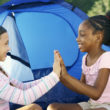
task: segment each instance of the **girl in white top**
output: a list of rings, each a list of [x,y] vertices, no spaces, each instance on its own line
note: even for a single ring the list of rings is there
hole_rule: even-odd
[[[61,69],[59,65],[61,64],[57,61],[54,62],[54,67],[52,72],[48,75],[37,80],[31,82],[25,83],[25,84],[9,77],[7,73],[0,67],[0,110],[10,110],[9,106],[9,102],[10,102],[22,105],[29,105],[19,109],[20,110],[42,110],[42,109],[39,105],[35,104],[30,104],[32,103],[36,100],[42,96],[47,92],[54,86],[59,82],[59,79],[57,74],[55,73],[59,73]],[[10,49],[8,45],[9,40],[7,31],[1,26],[0,27],[0,61],[4,61],[7,55],[7,53]]]

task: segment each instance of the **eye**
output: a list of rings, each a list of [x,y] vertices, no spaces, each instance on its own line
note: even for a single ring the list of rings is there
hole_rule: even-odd
[[[79,31],[79,36],[81,37],[85,37],[86,36],[86,32],[82,30]]]
[[[85,37],[83,36],[87,36],[83,33],[80,33],[80,36]]]
[[[6,45],[10,44],[9,43],[8,40],[5,44]]]
[[[5,43],[5,45],[8,45],[8,43]]]
[[[80,34],[81,36],[85,36],[85,34]]]

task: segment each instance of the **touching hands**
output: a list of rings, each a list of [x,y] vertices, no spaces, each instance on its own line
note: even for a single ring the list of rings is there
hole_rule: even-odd
[[[54,52],[54,60],[53,71],[59,76],[57,77],[65,76],[63,75],[67,74],[67,72],[66,68],[64,64],[64,62],[60,54],[56,49]]]
[[[61,69],[59,55],[58,57],[57,51],[54,51],[54,58],[53,71],[54,72],[56,73],[58,77],[60,77]]]

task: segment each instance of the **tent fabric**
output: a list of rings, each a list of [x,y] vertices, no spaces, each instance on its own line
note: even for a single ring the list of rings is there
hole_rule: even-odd
[[[83,20],[87,19],[88,17],[83,11],[76,7],[73,9],[74,13],[75,13]]]
[[[106,51],[110,51],[110,46],[102,45],[102,48]]]
[[[67,88],[61,83],[59,82],[54,88],[53,87],[51,91],[50,91],[38,100],[35,102],[41,104],[45,109],[46,107],[49,103],[56,102],[62,103],[60,102],[67,103],[76,103],[80,101],[87,101],[88,99],[89,98],[83,95],[79,95],[79,94],[74,92]],[[79,80],[81,76],[81,70],[82,56],[86,53],[83,53],[79,52],[77,61],[69,68],[67,68],[69,74]],[[45,69],[41,70],[33,70],[34,75],[35,79],[42,77],[48,74],[49,74],[50,71],[52,71],[52,69]]]
[[[65,0],[10,0],[10,1],[2,5],[1,8],[2,10],[0,11],[3,11],[11,7],[22,4],[33,3],[37,3],[35,2],[39,3],[39,2],[43,3],[56,2],[60,3],[61,2]]]
[[[36,13],[42,15],[43,14],[47,16],[51,14],[53,16],[56,18],[61,19],[61,23],[67,24],[65,26],[68,26],[67,33],[67,37],[71,36],[73,40],[73,44],[70,45],[74,47],[72,47],[68,50],[67,46],[61,50],[60,49],[62,57],[63,56],[64,60],[68,61],[68,54],[66,54],[66,52],[71,51],[71,56],[73,61],[72,62],[67,69],[68,73],[78,79],[80,79],[81,75],[81,70],[82,56],[86,53],[81,53],[78,48],[77,45],[76,40],[75,40],[78,34],[78,27],[81,22],[88,17],[88,16],[76,7],[74,8],[67,4],[63,2],[59,4],[55,3],[38,3],[40,2],[35,3],[34,0],[11,0],[11,1],[5,4],[0,7],[0,25],[2,25],[8,30],[9,38],[9,44],[12,49],[10,53],[20,58],[29,63],[30,63],[31,60],[31,69],[30,68],[15,60],[8,58],[7,61],[9,63],[8,66],[13,68],[9,74],[13,77],[19,80],[23,81],[27,81],[35,79],[38,79],[49,74],[52,70],[52,65],[53,51],[51,50],[52,51],[50,56],[49,56],[51,60],[51,66],[49,65],[48,67],[49,60],[46,65],[47,65],[47,68],[41,67],[36,68],[32,66],[34,61],[35,64],[36,62],[35,57],[31,59],[29,55],[28,49],[29,49],[27,42],[25,42],[24,34],[22,32],[21,26],[20,27],[18,16],[29,14],[33,16],[32,14]],[[76,93],[72,91],[67,88],[62,84],[60,82],[46,94],[34,103],[40,104],[43,108],[43,110],[46,110],[47,105],[53,102],[73,103],[76,103],[80,101],[87,101],[88,97],[83,96]],[[17,105],[11,105],[11,110],[15,110],[17,107]],[[109,50],[110,48],[103,46],[103,48]],[[37,46],[37,44],[35,45],[34,46],[32,42],[31,47]],[[59,31],[57,27],[56,28],[54,27],[56,33],[56,30]],[[47,20],[49,24],[49,19],[47,19]],[[50,38],[49,38],[45,40],[50,40]],[[39,60],[46,61],[42,59],[41,59]],[[60,24],[60,25],[64,26],[65,25]],[[63,31],[65,31],[63,26]],[[43,45],[42,41],[40,43]],[[49,47],[51,45],[48,45],[48,49]],[[24,27],[25,29],[28,27]],[[66,42],[65,40],[63,43]],[[10,71],[10,67],[9,70],[7,71]],[[31,21],[35,22],[32,20],[31,20]],[[68,32],[72,31],[71,32],[71,33]],[[63,35],[63,34],[64,33],[60,34]],[[46,45],[42,46],[45,47],[45,46]],[[41,49],[41,47],[38,48]],[[65,53],[62,52],[65,51]],[[67,9],[66,6],[68,7]],[[16,16],[11,16],[14,15]],[[29,42],[30,44],[30,39]],[[72,41],[67,41],[70,42]]]
[[[39,16],[41,14],[45,15],[45,16],[48,16],[48,19],[46,17],[47,23],[53,20],[50,18],[51,20],[49,20],[49,15],[51,15],[52,16],[52,14],[58,16],[59,18],[62,18],[62,22],[63,20],[66,22],[70,25],[70,28],[72,28],[72,30],[73,32],[70,32],[68,31],[69,33],[71,33],[71,34],[76,34],[74,36],[77,36],[77,31],[76,28],[78,28],[79,24],[82,22],[82,19],[80,19],[80,17],[77,16],[77,15],[68,10],[69,10],[59,5],[54,4],[54,5],[40,6],[40,7],[34,7],[35,8],[17,9],[17,10],[12,10],[15,13],[15,20],[17,17],[16,17],[16,13],[20,13],[20,12],[27,12],[28,13],[28,12],[36,12],[39,13]],[[43,60],[42,64],[39,63],[39,59],[40,59],[41,55],[45,55],[43,54],[44,52],[48,50],[46,48],[43,49],[43,47],[40,46],[40,51],[43,50],[43,53],[42,52],[39,53],[39,52],[36,51],[36,53],[38,53],[38,54],[31,54],[32,53],[32,51],[34,51],[35,49],[34,49],[33,50],[31,49],[31,46],[29,47],[29,45],[27,45],[28,46],[28,48],[25,49],[29,50],[28,52],[30,52],[30,54],[29,55],[32,56],[30,58],[31,67],[32,69],[38,69],[38,68],[46,68],[46,67],[52,67],[52,64],[53,64],[53,59],[50,61],[50,59],[48,59],[53,57],[53,53],[52,52],[54,51],[55,45],[51,48],[49,53],[51,52],[50,56],[48,56],[49,55],[48,52],[46,52],[47,54],[45,57],[44,56],[42,56]],[[78,48],[77,47],[76,41],[74,37],[74,46],[71,46],[69,47],[68,43],[67,45],[66,44],[64,48],[62,48],[63,46],[61,47],[61,46],[59,46],[60,45],[60,41],[59,44],[56,49],[60,50],[61,52],[64,52],[65,49],[64,48],[68,48],[69,47],[70,48],[70,47],[73,47],[74,48],[74,53],[76,53],[76,54],[72,54],[73,52],[72,51],[73,49],[69,49],[71,51],[71,53],[67,52],[68,49],[66,49],[66,52],[65,53],[68,53],[68,55],[72,55],[71,57],[66,57],[66,54],[63,53],[60,54],[65,55],[65,56],[63,56],[66,66],[71,66],[72,64],[74,64],[75,61],[77,59],[77,55],[79,55],[77,54],[78,53]],[[36,58],[36,55],[40,56],[40,57],[37,57],[38,59],[37,61],[38,61],[38,64],[35,62],[35,60],[34,60]],[[16,22],[19,21],[19,22],[22,21],[21,24],[22,24],[23,21],[22,17],[21,20],[16,20]],[[63,25],[62,28],[60,27],[60,32],[65,32],[63,31]],[[62,37],[60,37],[61,39],[60,39],[61,40],[61,39],[64,39],[62,38],[64,36],[64,34],[66,35],[65,33],[62,34]],[[46,37],[46,39],[49,42],[50,41],[50,38]],[[61,33],[58,32],[58,31],[56,31],[57,32],[55,36],[57,36],[57,33],[60,35]],[[22,31],[23,29],[20,28],[21,29],[21,34],[24,34],[23,31]],[[51,63],[48,66],[47,63],[44,63],[47,62],[47,61]],[[50,48],[51,46],[49,46],[49,45],[52,45],[51,41],[50,44],[48,43],[48,45]],[[50,32],[45,32],[45,31],[43,31],[45,36],[45,33],[50,33]],[[71,65],[69,64],[70,62],[69,61],[72,61]],[[57,29],[54,29],[55,27],[53,27],[53,31]],[[20,25],[20,23],[17,23],[18,25]],[[77,21],[74,20],[74,19],[77,19]],[[56,17],[54,16],[54,19],[55,19]],[[55,23],[53,25],[57,25]],[[63,51],[61,51],[61,49],[63,49]],[[35,57],[33,57],[33,55],[35,55]],[[54,20],[54,21],[57,21],[57,20]],[[71,36],[68,34],[68,36]],[[56,38],[56,41],[57,41],[57,38]],[[58,48],[58,47],[61,47],[61,48]],[[28,16],[27,18],[29,18]],[[64,24],[63,22],[62,24]],[[73,26],[72,24],[74,24]],[[64,27],[66,27],[65,25]],[[26,39],[24,41],[26,41]],[[74,46],[76,47],[74,48]],[[33,52],[33,53],[35,53],[35,52]],[[61,20],[60,20],[61,23]],[[24,43],[27,44],[27,43]],[[61,10],[59,11],[59,10]],[[25,19],[26,20],[26,18]],[[73,19],[73,18],[75,18]],[[62,43],[62,44],[64,44]],[[40,45],[42,45],[40,44]],[[53,48],[53,50],[52,49]],[[69,59],[70,58],[70,60]],[[73,58],[73,60],[72,59]],[[34,59],[32,60],[32,59]],[[18,14],[17,14],[18,15]],[[43,20],[43,19],[42,19]],[[28,21],[27,21],[28,22]],[[33,21],[34,22],[34,21]],[[35,24],[35,23],[34,23]],[[40,24],[39,24],[40,25]],[[48,24],[47,24],[48,25]],[[57,24],[58,25],[58,24]],[[24,25],[25,26],[25,25]],[[20,27],[21,27],[21,26]],[[57,27],[56,27],[57,28]],[[47,28],[48,29],[48,28]],[[69,29],[69,28],[68,28]],[[64,29],[65,30],[65,29]],[[52,33],[52,32],[51,32]],[[24,35],[25,36],[25,35]],[[48,36],[48,35],[47,35]],[[35,37],[34,37],[35,38]],[[68,46],[67,46],[68,45]],[[39,46],[38,47],[39,47]],[[53,48],[54,47],[54,48]],[[41,54],[42,53],[42,54]],[[68,61],[68,62],[67,62]],[[35,62],[35,63],[34,62]],[[69,63],[68,62],[69,62]]]
[[[24,46],[22,40],[18,31],[17,32],[17,28],[15,22],[13,18],[9,16],[8,15],[3,23],[3,28],[4,26],[7,30],[9,37],[9,46],[11,49],[11,54],[15,54],[14,55],[19,57],[19,58],[23,59],[27,62],[29,62],[28,59],[28,57]],[[1,65],[8,74],[12,77],[16,79],[21,81],[25,81],[34,80],[34,77],[31,69],[28,67],[24,65],[18,61],[13,59],[9,57],[7,57],[6,61],[2,63],[1,61]]]
[[[74,13],[68,9],[58,4],[49,4],[51,5],[46,5],[35,7],[27,8],[23,8],[23,9],[21,8],[25,6],[23,6],[19,8],[18,6],[18,9],[16,8],[10,11],[17,13],[18,12],[38,12],[51,13],[56,15],[60,17],[66,21],[67,23],[68,21],[68,23],[72,28],[76,36],[77,36],[78,30],[77,30],[79,25],[83,20],[79,15],[78,17],[79,13],[78,15],[75,13]]]
[[[74,46],[69,49],[71,50],[68,50],[69,43],[68,44],[68,47],[66,43],[66,46],[66,47],[59,51],[62,51],[60,52],[67,64],[68,64],[68,55],[66,52],[67,52],[70,51],[72,52],[68,53],[71,55],[72,60],[75,60],[69,65],[67,65],[68,73],[78,79],[80,79],[81,73],[81,68],[82,56],[85,54],[80,52],[77,45],[76,40],[75,40],[78,34],[78,28],[79,24],[85,19],[82,19],[77,13],[77,11],[75,12],[71,10],[71,7],[66,8],[66,4],[65,6],[62,2],[62,5],[55,3],[43,4],[45,3],[40,3],[40,5],[34,2],[35,3],[30,3],[30,2],[22,4],[23,1],[19,0],[22,1],[19,3],[14,0],[16,3],[12,4],[12,1],[9,2],[5,4],[0,8],[3,9],[2,14],[6,11],[3,10],[7,9],[8,13],[8,18],[4,13],[4,16],[1,22],[2,26],[6,19],[9,18],[11,22],[10,22],[10,26],[13,26],[15,32],[14,36],[12,37],[10,37],[11,35],[12,34],[9,35],[10,39],[12,38],[12,42],[13,41],[16,40],[15,43],[11,43],[10,46],[13,48],[11,54],[16,55],[16,56],[21,58],[30,63],[31,62],[31,67],[33,67],[32,72],[32,74],[27,74],[29,75],[28,77],[33,74],[34,78],[34,79],[38,79],[50,73],[52,70],[53,51],[54,47],[51,51],[51,55],[49,56],[51,60],[48,61],[46,65],[47,65],[47,68],[44,68],[44,65],[42,69],[40,68],[42,67],[36,68],[32,66],[33,65],[32,61],[34,61],[35,64],[36,62],[36,58],[30,58],[28,50],[30,47],[28,47],[27,42],[25,42],[26,36],[22,33],[22,29],[19,23],[20,22],[19,19],[21,19],[23,17],[24,20],[24,15],[27,14],[29,14],[33,16],[35,16],[31,14],[41,14],[47,15],[45,16],[51,15],[55,17],[53,20],[55,20],[55,18],[57,18],[61,20],[61,24],[59,23],[60,25],[69,27],[67,28],[69,29],[63,28],[58,28],[53,26],[53,28],[55,31],[55,33],[57,29],[58,33],[61,29],[63,36],[64,29],[68,30],[66,38],[68,37],[70,38],[69,35],[71,35],[71,37],[70,41],[69,39],[66,41],[70,42],[72,42],[71,38],[72,40],[73,38],[73,44],[70,44]],[[84,97],[86,96],[81,96],[78,94],[74,92],[73,92],[67,88],[62,84],[60,82],[46,94],[38,100],[34,103],[36,103],[40,104],[43,108],[45,110],[47,105],[50,103],[55,102],[60,102],[69,103],[78,102],[82,100],[88,100]],[[18,107],[14,105],[13,107],[11,104],[11,110],[14,110]],[[48,40],[50,43],[52,39],[49,38],[45,40]],[[34,46],[32,42],[31,46],[32,48],[35,46],[37,46],[37,44],[35,45]],[[51,61],[51,66],[48,66],[49,61]],[[20,74],[19,77],[19,79],[22,79]],[[11,28],[7,28],[8,30],[9,32]],[[58,46],[58,50],[59,48],[62,44]],[[49,19],[47,19],[47,20],[49,24]],[[22,26],[26,29],[28,28],[26,27]],[[42,59],[41,59],[39,60],[46,61]],[[0,15],[0,20],[1,18],[1,13]],[[12,15],[16,15],[14,16],[12,18]],[[68,43],[64,40],[63,43],[65,42]],[[43,45],[43,44],[41,41],[40,43]],[[48,49],[49,47],[51,45],[48,45]],[[13,45],[15,45],[14,49],[13,46]],[[12,21],[15,23],[11,23]],[[65,52],[66,53],[63,53],[64,50]],[[46,45],[42,46],[45,47],[45,46]],[[41,47],[38,48],[41,49]],[[20,18],[18,17],[21,16]],[[22,22],[21,23],[23,26]],[[14,37],[15,35],[15,38],[13,38]],[[30,44],[30,39],[29,42]],[[33,1],[35,0],[31,0]],[[20,46],[19,44],[20,42]]]
[[[18,61],[13,59],[9,56],[7,56],[6,60],[4,62],[0,62],[0,66],[5,70],[10,77],[16,79],[20,81],[29,81],[34,80],[34,77],[31,69],[28,67],[24,65]]]
[[[14,19],[12,17],[8,16],[5,18],[5,20],[2,25],[4,26],[2,27],[5,27],[7,29],[10,41],[9,39],[9,45],[11,49],[10,51],[12,55],[13,53],[16,57],[17,56],[26,61],[29,62],[28,59],[27,53],[25,48],[24,45],[23,41],[22,40],[19,32],[15,23]]]
[[[6,11],[2,13],[0,13],[0,25],[2,25],[6,18],[9,12],[10,11]]]
[[[76,61],[78,54],[78,47],[76,42],[76,38],[71,28],[68,24],[68,23],[63,20],[59,17],[50,13],[40,13],[27,12],[23,13],[15,14],[16,23],[19,29],[19,31],[22,37],[22,39],[25,45],[29,58],[32,70],[33,69],[52,68],[53,64],[53,52],[54,50],[58,50],[60,51],[65,62],[66,67],[67,66],[71,66]],[[32,46],[33,43],[33,48]],[[71,54],[74,53],[76,54]],[[36,63],[35,61],[36,58]],[[46,19],[46,23],[45,21]],[[29,22],[30,21],[32,22]],[[23,24],[25,25],[22,25]],[[35,45],[37,46],[34,46]]]
[[[30,59],[31,68],[34,69],[45,68],[52,67],[53,63],[53,51],[56,49],[60,50],[61,53],[64,59],[66,66],[70,66],[74,64],[75,60],[77,59],[78,53],[78,48],[75,38],[76,40],[75,35],[76,37],[77,35],[77,29],[79,25],[82,21],[83,20],[71,11],[67,9],[66,8],[56,4],[52,4],[54,5],[48,5],[37,7],[32,8],[28,8],[22,9],[22,7],[19,9],[15,9],[9,11],[12,12],[15,14],[15,19],[18,27],[20,24],[19,22],[21,22],[21,25],[19,29],[19,31],[21,30],[20,34],[22,34],[22,40],[24,39],[24,44],[26,49],[28,53],[29,61]],[[47,33],[46,37],[46,39],[47,43],[45,42],[44,44],[48,44],[49,47],[51,47],[49,51],[47,52],[46,53],[48,47],[46,48],[42,48],[44,47],[42,44],[43,42],[40,44],[34,39],[37,38],[35,35],[34,37],[29,34],[27,34],[26,30],[25,33],[22,31],[24,29],[28,27],[28,28],[32,28],[24,25],[22,25],[22,23],[25,23],[26,19],[25,17],[23,22],[23,18],[20,19],[22,20],[17,20],[18,16],[17,18],[18,14],[19,16],[21,15],[17,13],[21,13],[24,12],[30,13],[27,18],[32,17],[29,15],[33,12],[37,12],[37,17],[39,13],[41,16],[45,15],[47,22],[44,23],[48,26],[48,22],[49,22],[53,20],[53,21],[57,21],[56,23],[59,21],[56,20],[61,19],[59,20],[60,22],[62,27],[58,26],[59,28],[58,30],[57,27],[58,24],[53,23],[50,28],[51,30],[51,34],[50,33],[48,27],[48,32],[44,29],[43,31],[44,33],[43,37],[44,35],[45,37],[45,33]],[[63,40],[63,36],[65,38],[69,37],[67,36],[74,36],[74,37],[70,37],[73,38],[72,39],[67,39],[70,41],[69,42],[68,42],[64,42],[68,40],[64,39],[66,40]],[[37,48],[33,46],[33,49],[31,49],[31,42],[33,44],[34,44],[37,42],[38,46],[37,46],[38,48]],[[56,39],[58,45],[55,46],[54,40]],[[25,36],[30,36],[30,38],[31,40],[28,40]],[[36,21],[32,19],[33,23],[31,26],[34,24],[37,26],[34,22]],[[50,14],[53,18],[51,19],[49,20],[49,18]],[[56,34],[52,34],[54,33],[53,31],[55,30],[56,30]],[[62,46],[61,44],[60,46],[60,41],[62,40],[62,41]],[[53,39],[53,43],[49,40]],[[42,31],[41,33],[39,32],[40,35],[43,34]],[[70,42],[72,40],[73,39],[74,45],[72,42]],[[37,63],[36,64],[35,59],[37,59]],[[38,22],[40,23],[39,26],[43,22]],[[39,36],[38,38],[42,39],[44,37],[41,38]],[[68,25],[66,26],[62,26],[66,24]],[[20,28],[23,26],[24,26],[23,29]],[[33,14],[32,13],[34,19],[35,18]],[[36,27],[37,28],[40,30],[39,27]],[[28,43],[25,43],[26,41],[26,39]],[[51,38],[51,35],[54,37]],[[55,24],[57,26],[55,28]],[[66,32],[65,34],[65,30],[66,28]],[[70,44],[68,46],[68,43],[70,43]],[[46,17],[47,15],[48,17],[48,18]],[[27,19],[27,23],[28,21],[28,19]],[[65,23],[65,24],[63,23],[64,21]],[[36,31],[35,29],[34,33]],[[60,36],[57,35],[61,35],[61,37]],[[33,37],[32,39],[31,39],[32,36]],[[59,37],[61,38],[59,39],[58,37]],[[33,42],[33,43],[32,42],[32,40],[34,41]],[[39,47],[39,45],[40,46],[40,50]],[[42,59],[42,61],[39,60]],[[43,21],[43,16],[42,18]],[[74,47],[74,52],[73,50]],[[52,32],[52,28],[53,30]],[[66,35],[67,37],[65,37]],[[44,40],[40,40],[42,41]],[[45,53],[45,57],[44,55]],[[39,19],[40,21],[40,18]],[[53,24],[53,27],[52,26]],[[66,57],[67,56],[69,57]]]

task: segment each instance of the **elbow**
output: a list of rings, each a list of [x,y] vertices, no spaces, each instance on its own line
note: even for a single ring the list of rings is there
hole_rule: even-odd
[[[94,100],[97,100],[101,97],[95,96],[91,98]]]
[[[93,100],[97,100],[101,97],[102,93],[98,92],[91,97]]]

